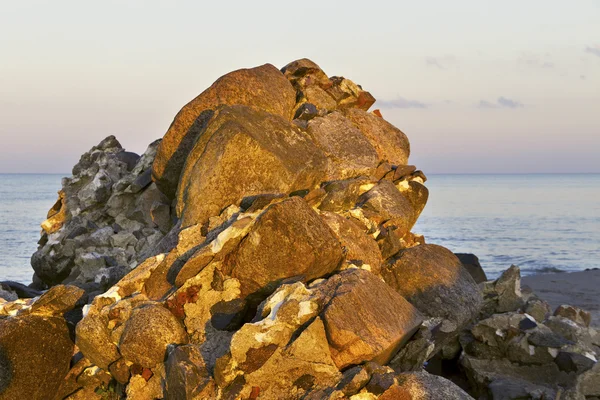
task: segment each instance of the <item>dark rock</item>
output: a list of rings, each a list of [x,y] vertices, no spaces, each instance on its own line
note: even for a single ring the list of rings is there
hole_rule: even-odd
[[[165,394],[166,398],[179,399],[191,399],[196,398],[202,394],[206,396],[212,380],[208,371],[201,353],[200,347],[195,345],[179,346],[170,351],[166,363]]]
[[[590,369],[598,362],[594,360],[581,354],[569,351],[560,351],[556,357],[554,361],[557,365],[561,371],[581,373],[586,371]]]
[[[465,253],[455,253],[455,254],[469,273],[473,278],[476,283],[484,282],[488,280],[484,270],[483,269],[480,264],[477,256],[473,254]]]
[[[308,121],[318,116],[318,111],[315,105],[314,105],[310,103],[303,103],[296,111],[294,118],[294,119],[298,119],[304,121]]]
[[[20,298],[30,298],[37,297],[43,293],[40,291],[17,282],[11,281],[2,281],[0,284],[0,289],[14,292]]]
[[[566,339],[561,336],[556,334],[551,331],[543,331],[536,331],[529,335],[527,339],[529,343],[535,346],[553,348],[562,348],[562,347],[573,343]]]
[[[131,152],[124,151],[122,152],[117,153],[117,159],[127,165],[127,170],[130,171],[135,167],[140,158],[138,154]]]

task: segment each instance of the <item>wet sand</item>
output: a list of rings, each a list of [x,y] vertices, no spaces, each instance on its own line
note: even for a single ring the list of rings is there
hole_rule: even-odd
[[[522,287],[529,286],[535,294],[549,303],[553,309],[562,304],[566,304],[579,307],[590,312],[592,316],[592,325],[600,328],[600,270],[591,270],[571,273],[560,273],[533,275],[522,278]]]

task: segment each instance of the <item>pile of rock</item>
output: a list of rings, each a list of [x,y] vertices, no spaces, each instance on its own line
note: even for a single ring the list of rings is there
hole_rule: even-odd
[[[38,250],[33,254],[31,262],[35,272],[33,281],[40,288],[65,283],[80,286],[92,295],[102,293],[115,283],[157,246],[172,226],[170,201],[157,188],[151,179],[151,168],[160,141],[153,142],[142,156],[124,150],[114,136],[110,136],[82,156],[75,168],[71,178],[64,178],[58,200],[48,213],[48,219],[41,224],[43,229]]]
[[[555,366],[565,379],[539,383],[521,373],[518,392],[550,394],[565,390],[578,395],[597,395],[589,380],[598,377],[597,369],[578,357],[598,356],[595,332],[582,326],[554,348],[559,328],[547,321],[544,302],[520,294],[517,271],[512,269],[496,282],[475,283],[486,279],[475,260],[470,258],[471,273],[449,249],[427,243],[411,231],[428,198],[424,173],[407,164],[410,151],[406,135],[383,119],[378,111],[368,112],[375,98],[348,79],[328,76],[314,63],[304,58],[289,64],[280,71],[271,65],[235,71],[222,77],[179,112],[162,141],[153,143],[141,159],[125,152],[111,136],[82,157],[45,223],[40,248],[32,259],[36,274],[47,286],[64,281],[80,287],[56,286],[37,299],[0,302],[0,327],[22,324],[43,305],[54,310],[53,318],[74,326],[75,354],[69,367],[51,370],[56,398],[203,399],[470,399],[470,395],[495,396],[503,381],[515,382],[511,375],[498,373],[496,362]],[[13,365],[16,352],[6,352],[15,336],[0,334],[1,376],[0,397],[17,392],[21,398],[44,398]],[[462,368],[472,383],[461,386],[424,370],[443,358]],[[67,288],[81,297],[68,302],[51,293]],[[574,319],[586,319],[580,310],[564,309]],[[75,307],[64,319],[57,315]]]

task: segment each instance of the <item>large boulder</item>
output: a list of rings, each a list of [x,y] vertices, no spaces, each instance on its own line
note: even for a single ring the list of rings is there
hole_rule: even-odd
[[[177,115],[166,133],[160,146],[152,169],[153,177],[161,191],[172,198],[175,196],[181,172],[188,156],[211,113],[220,105],[232,105],[239,104],[253,107],[281,117],[287,120],[291,120],[296,98],[296,94],[291,84],[277,68],[270,64],[266,64],[255,68],[237,70],[224,75],[198,96],[183,107]]]
[[[325,326],[333,360],[340,370],[352,365],[370,361],[386,364],[414,333],[422,322],[422,314],[403,298],[372,273],[359,269],[349,269],[330,278],[317,289],[323,293],[325,306],[321,314]]]
[[[335,235],[314,210],[300,197],[293,197],[268,207],[258,219],[253,228],[235,251],[227,258],[225,270],[233,277],[240,281],[242,295],[246,296],[279,283],[285,278],[300,277],[304,282],[333,273],[342,261],[342,250],[339,242]]]
[[[363,175],[368,176],[374,172],[379,163],[379,157],[374,148],[364,134],[339,112],[334,112],[322,117],[314,118],[308,122],[307,131],[311,138],[329,159],[330,165],[327,172],[327,180],[334,180],[351,178]]]
[[[73,343],[70,338],[66,322],[63,318],[32,315],[25,315],[0,319],[0,399],[4,400],[21,399],[47,399],[49,394],[55,393],[69,370],[69,365],[73,351]]]
[[[344,111],[344,115],[357,126],[360,131],[364,134],[371,143],[377,152],[381,160],[385,160],[394,165],[406,165],[410,154],[410,145],[408,139],[404,133],[382,118],[372,113],[367,112],[357,108],[350,108]]]
[[[167,348],[171,344],[183,344],[187,343],[188,339],[186,332],[180,321],[166,308],[158,304],[148,304],[135,309],[132,313],[130,318],[126,323],[120,340],[119,349],[124,358],[130,361],[145,367],[150,368],[165,361]]]
[[[444,329],[449,334],[456,333],[470,321],[477,316],[482,305],[482,296],[481,291],[470,275],[463,267],[459,259],[450,251],[440,246],[424,244],[403,250],[385,265],[381,272],[385,282],[403,296],[425,315],[432,317],[440,317],[448,321]]]
[[[231,204],[239,204],[244,197],[266,193],[287,193],[298,190],[315,188],[325,177],[327,161],[321,150],[310,140],[308,136],[282,117],[262,111],[258,111],[246,106],[221,107],[188,156],[178,189],[177,208],[183,227],[205,223],[209,217],[219,215],[222,209]]]

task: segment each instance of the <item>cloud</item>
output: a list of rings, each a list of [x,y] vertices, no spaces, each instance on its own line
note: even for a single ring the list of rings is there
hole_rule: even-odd
[[[456,57],[452,55],[444,55],[446,56],[436,57],[430,57],[432,56],[425,57],[425,61],[428,66],[435,67],[441,69],[446,69],[450,66],[456,62]]]
[[[495,102],[490,102],[486,100],[481,100],[477,105],[478,108],[486,109],[497,108],[507,108],[511,109],[522,108],[525,106],[521,102],[504,97],[500,96]]]
[[[593,47],[587,46],[585,50],[585,52],[600,57],[600,46],[597,46]]]
[[[376,103],[382,108],[387,108],[406,109],[411,108],[424,109],[428,108],[428,104],[420,102],[421,101],[411,100],[401,97],[397,97],[396,99],[390,100],[380,100]]]
[[[522,52],[517,61],[519,65],[534,68],[551,69],[555,67],[555,64],[550,60],[551,56],[549,53],[544,54],[540,54],[531,52]]]

